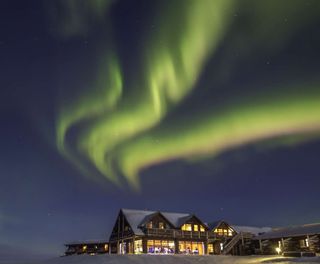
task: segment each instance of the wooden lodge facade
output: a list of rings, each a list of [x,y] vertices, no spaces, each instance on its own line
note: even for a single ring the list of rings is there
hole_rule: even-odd
[[[110,236],[109,240],[105,240],[81,242],[76,242],[65,244],[66,248],[65,255],[84,254],[88,254],[92,255],[109,253],[114,254],[193,254],[201,255],[208,254],[217,254],[246,255],[259,254],[268,255],[281,254],[289,256],[307,255],[320,253],[320,224],[310,224],[306,225],[282,228],[261,228],[230,225],[225,221],[220,221],[207,224],[193,214],[170,213],[166,212],[141,210],[121,209],[118,214]]]
[[[316,224],[309,224],[298,226],[287,227],[281,228],[275,228],[270,231],[255,237],[253,239],[256,249],[256,253],[261,254],[277,254],[292,255],[292,256],[301,254],[302,255],[308,255],[308,253],[320,253],[320,223]]]
[[[194,214],[183,214],[162,212],[156,211],[134,210],[122,209],[119,213],[110,237],[110,253],[123,254],[138,254],[142,253],[161,254],[224,254],[229,253],[237,247],[239,243],[242,243],[249,234],[237,233],[233,228],[223,221],[218,222],[208,225],[203,222]],[[233,247],[227,247],[232,241]]]

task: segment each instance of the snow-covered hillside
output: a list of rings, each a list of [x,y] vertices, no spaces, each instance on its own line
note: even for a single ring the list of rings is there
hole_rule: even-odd
[[[150,264],[199,264],[244,264],[267,263],[279,263],[284,264],[297,263],[320,263],[320,257],[312,258],[299,258],[293,259],[274,257],[255,257],[251,256],[247,257],[218,256],[185,256],[177,255],[165,256],[143,255],[126,255],[122,256],[114,255],[107,255],[89,256],[85,255],[83,256],[78,256],[62,257],[53,259],[46,261],[41,262],[38,264]]]
[[[37,253],[31,252],[27,250],[17,247],[13,247],[8,245],[2,244],[0,244],[0,264],[21,264],[32,263],[32,264],[44,259],[48,259],[49,257],[45,255]]]

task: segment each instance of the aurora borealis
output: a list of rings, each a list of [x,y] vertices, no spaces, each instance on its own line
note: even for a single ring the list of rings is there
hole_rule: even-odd
[[[216,108],[215,106],[203,113],[197,109],[190,111],[186,126],[178,119],[173,128],[166,125],[166,118],[187,97],[197,93],[199,79],[209,60],[214,60],[219,46],[223,44],[235,22],[236,13],[244,13],[243,6],[252,5],[253,13],[244,15],[251,25],[250,31],[257,34],[250,36],[251,41],[247,43],[248,47],[234,45],[239,37],[231,35],[232,44],[226,43],[227,52],[233,49],[239,50],[239,57],[247,56],[250,49],[260,49],[265,52],[276,54],[291,36],[291,31],[310,24],[317,16],[318,3],[312,2],[316,9],[301,1],[292,1],[290,8],[275,1],[263,1],[257,5],[249,1],[225,1],[179,1],[158,7],[156,14],[153,23],[159,29],[143,38],[143,50],[139,55],[140,63],[130,71],[138,77],[129,82],[121,69],[122,62],[117,60],[116,51],[111,55],[103,55],[106,62],[97,75],[102,81],[93,81],[91,85],[99,88],[84,88],[85,92],[79,98],[75,97],[57,116],[57,142],[59,150],[87,174],[91,174],[83,166],[83,158],[95,167],[98,172],[114,182],[119,182],[119,175],[123,175],[131,185],[138,187],[139,181],[137,177],[141,169],[165,160],[188,158],[205,154],[218,154],[230,148],[276,137],[315,133],[319,132],[320,110],[318,104],[320,97],[318,82],[299,84],[299,79],[294,83],[284,83],[275,87],[264,87],[269,90],[279,89],[276,95],[272,90],[257,95],[251,93],[248,100],[234,100]],[[66,140],[68,132],[73,127],[79,127],[71,145]],[[206,84],[213,90],[221,84],[213,81]],[[308,93],[301,95],[296,92],[292,95],[291,90],[306,89]],[[221,70],[217,68],[211,75],[220,74]],[[100,3],[92,1],[92,6],[99,7]],[[276,32],[272,32],[271,25],[278,27]],[[86,12],[81,20],[86,21]],[[269,38],[271,43],[263,43]],[[232,76],[233,70],[227,69]],[[297,88],[300,84],[304,88]]]
[[[39,1],[6,0],[1,3],[0,65],[1,69],[0,108],[1,123],[0,138],[1,145],[0,174],[0,243],[61,254],[65,241],[104,238],[114,223],[114,216],[120,207],[181,212],[194,212],[206,221],[223,219],[239,225],[274,226],[319,222],[319,204],[320,102],[320,0],[71,0]]]

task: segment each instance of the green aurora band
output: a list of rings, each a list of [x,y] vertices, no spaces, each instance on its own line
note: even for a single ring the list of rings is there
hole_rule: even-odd
[[[127,92],[125,78],[122,73],[121,66],[115,52],[106,54],[106,64],[102,66],[95,87],[74,100],[71,104],[61,106],[57,121],[57,136],[56,140],[59,151],[87,175],[91,172],[82,162],[83,157],[103,175],[116,184],[120,184],[119,170],[132,187],[139,188],[138,172],[148,166],[172,159],[187,158],[209,154],[216,155],[228,149],[250,143],[275,137],[314,133],[320,131],[320,91],[316,83],[306,88],[309,93],[287,93],[288,89],[279,93],[275,96],[256,95],[244,100],[226,104],[217,109],[191,117],[187,120],[179,120],[173,125],[167,126],[165,118],[196,86],[198,80],[207,62],[214,54],[232,22],[233,12],[238,3],[231,0],[205,0],[199,1],[189,0],[182,2],[176,1],[158,17],[156,23],[160,28],[158,34],[147,39],[143,58],[142,77],[136,83],[130,84],[131,88]],[[67,144],[67,134],[72,128],[80,125],[81,127],[74,144]],[[293,1],[287,17],[295,18],[301,5],[301,1]],[[264,22],[257,25],[257,29],[268,29],[269,25]],[[272,12],[273,6],[265,1],[265,11]],[[258,14],[262,4],[252,4]],[[277,43],[284,42],[286,37],[277,36]],[[258,36],[256,45],[264,39]],[[286,25],[284,30],[288,31],[290,26]],[[293,25],[297,25],[295,19]]]
[[[176,124],[162,128],[158,127],[144,135],[136,138],[130,142],[118,147],[114,153],[110,153],[118,163],[123,173],[134,186],[139,183],[137,176],[139,171],[145,167],[172,159],[185,158],[208,155],[217,155],[228,149],[233,148],[258,141],[277,137],[303,134],[308,135],[320,132],[320,90],[304,96],[299,95],[279,95],[266,99],[263,97],[251,97],[252,100],[247,100],[233,104],[227,105],[218,111],[206,113],[201,117],[190,118],[186,120],[177,121]]]

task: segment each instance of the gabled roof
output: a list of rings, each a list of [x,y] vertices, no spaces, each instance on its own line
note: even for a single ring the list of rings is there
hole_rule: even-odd
[[[205,223],[199,218],[194,214],[189,214],[188,216],[182,217],[179,219],[179,222],[177,226],[179,228],[189,220],[193,218],[195,218],[198,222],[202,223],[201,224],[204,228],[209,229],[208,225]]]
[[[178,228],[185,223],[188,219],[192,217],[192,215],[191,214],[183,213],[176,213],[162,212],[162,215],[176,228]]]
[[[227,222],[223,220],[219,220],[219,221],[212,222],[208,224],[209,229],[212,230],[216,229],[217,228],[222,224],[224,223],[232,228],[232,226],[227,223]]]
[[[144,235],[143,231],[139,228],[144,225],[150,220],[158,213],[164,217],[172,226],[176,228],[180,228],[184,223],[193,217],[195,217],[198,219],[195,215],[186,213],[179,213],[163,212],[157,211],[141,210],[125,209],[121,209],[122,212],[126,218],[133,231],[136,235]]]
[[[294,237],[310,235],[320,234],[320,223],[315,223],[313,224],[308,224],[296,226],[277,228],[273,228],[272,231],[268,232],[265,233],[254,238],[258,240],[263,239],[268,239],[281,238]]]
[[[143,227],[144,226],[149,222],[157,215],[161,212],[156,211],[156,212],[146,215],[139,225],[139,227]]]
[[[143,231],[139,228],[143,222],[146,217],[152,215],[156,213],[156,211],[137,210],[127,209],[121,209],[122,212],[126,218],[126,219],[131,227],[134,234],[139,235],[144,235]]]

